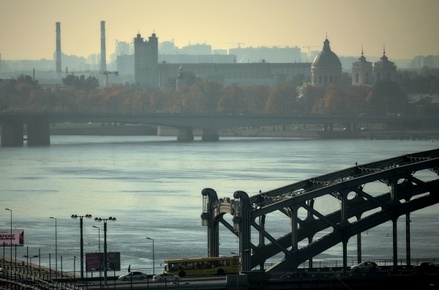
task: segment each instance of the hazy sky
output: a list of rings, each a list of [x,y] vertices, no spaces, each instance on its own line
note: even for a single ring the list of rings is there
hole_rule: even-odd
[[[386,53],[390,60],[414,57],[418,55],[439,55],[439,39],[437,30],[439,26],[439,0],[238,0],[58,0],[0,0],[0,51],[2,60],[27,59],[52,59],[56,48],[55,22],[61,22],[61,49],[64,54],[83,56],[100,53],[100,22],[105,20],[107,57],[114,52],[115,40],[131,42],[138,32],[146,39],[155,31],[160,42],[173,40],[176,46],[181,47],[191,44],[209,43],[213,49],[225,49],[237,47],[240,42],[242,47],[272,46],[287,47],[299,46],[304,50],[321,50],[326,35],[330,41],[332,50],[340,56],[360,56],[362,46],[366,56],[380,56],[385,45]]]

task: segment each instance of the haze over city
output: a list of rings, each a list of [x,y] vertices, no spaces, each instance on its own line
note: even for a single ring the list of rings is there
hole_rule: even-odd
[[[114,53],[115,41],[131,42],[138,32],[145,38],[155,32],[160,42],[173,40],[177,47],[203,43],[211,45],[214,50],[241,47],[275,46],[284,47],[298,46],[303,50],[320,50],[326,36],[331,42],[331,48],[340,56],[359,56],[363,47],[366,56],[381,56],[384,47],[388,56],[392,59],[412,58],[419,55],[439,55],[439,40],[434,33],[439,24],[439,0],[369,0],[365,1],[351,0],[284,0],[268,1],[264,0],[220,1],[191,0],[183,1],[167,0],[155,1],[133,0],[128,1],[112,0],[77,0],[73,1],[57,0],[28,1],[23,0],[0,0],[0,52],[2,60],[45,59],[53,59],[55,48],[55,22],[61,22],[61,50],[68,55],[86,56],[100,53],[100,22],[105,20],[107,55]]]

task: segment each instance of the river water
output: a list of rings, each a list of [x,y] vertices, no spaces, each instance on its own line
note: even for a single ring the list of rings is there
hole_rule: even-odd
[[[57,252],[57,268],[79,273],[80,225],[79,219],[71,219],[72,214],[80,215],[92,214],[92,219],[83,219],[84,253],[103,251],[103,223],[94,221],[94,217],[117,217],[115,222],[108,221],[107,238],[108,252],[120,252],[122,273],[131,264],[131,270],[140,270],[148,273],[161,271],[162,261],[167,258],[207,256],[206,228],[201,225],[202,198],[201,191],[208,187],[215,189],[220,197],[232,197],[235,190],[243,190],[250,195],[353,166],[356,162],[362,164],[410,153],[439,148],[439,141],[403,140],[316,140],[285,138],[244,138],[224,137],[218,142],[203,142],[198,139],[188,143],[177,142],[175,137],[155,136],[51,136],[51,146],[41,147],[0,148],[0,206],[13,210],[13,229],[25,229],[25,245],[17,248],[16,258],[26,260],[22,255],[40,255],[31,262],[49,266],[49,253],[51,257],[50,265],[55,268],[55,248]],[[412,257],[439,257],[437,222],[438,206],[433,206],[412,214]],[[388,224],[364,234],[363,243],[365,256],[378,259],[392,259],[391,225]],[[220,230],[220,255],[227,255],[237,251],[237,239],[225,230]],[[10,229],[10,211],[1,209],[0,214],[0,229]],[[341,252],[339,247],[327,252],[326,258],[341,260]],[[9,249],[2,252],[9,258]],[[397,250],[404,255],[405,248]]]

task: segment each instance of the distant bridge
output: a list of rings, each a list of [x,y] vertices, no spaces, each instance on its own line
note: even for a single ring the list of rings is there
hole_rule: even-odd
[[[251,271],[258,266],[268,272],[288,272],[295,271],[299,265],[307,261],[313,268],[313,258],[341,242],[343,267],[347,269],[347,247],[352,237],[356,237],[357,255],[358,263],[362,260],[361,234],[390,220],[393,226],[393,267],[397,267],[397,219],[405,215],[406,233],[406,259],[409,266],[411,262],[410,241],[410,213],[439,203],[439,149],[395,157],[371,163],[359,165],[339,171],[312,178],[252,196],[242,191],[236,191],[232,197],[218,198],[217,192],[211,188],[205,188],[202,192],[203,199],[202,224],[207,227],[208,237],[208,256],[219,256],[219,224],[223,226],[238,237],[242,271]],[[282,237],[275,237],[266,228],[266,223],[272,216],[276,217],[276,228],[287,227],[288,231]],[[279,254],[283,257],[268,269],[264,269],[267,259],[272,259]],[[223,218],[226,214],[232,215],[233,225]],[[280,222],[278,214],[286,218]]]
[[[194,141],[193,129],[202,129],[202,141],[219,141],[218,130],[225,128],[262,126],[269,125],[304,124],[322,124],[325,132],[331,132],[334,124],[344,124],[348,131],[357,131],[359,124],[370,123],[385,123],[397,128],[414,127],[433,127],[439,125],[439,116],[429,117],[395,116],[367,116],[361,117],[355,116],[326,116],[304,115],[276,115],[262,114],[258,115],[230,114],[163,113],[135,114],[102,113],[98,114],[85,113],[36,113],[4,112],[0,114],[0,122],[2,126],[2,146],[23,146],[24,125],[26,124],[28,145],[33,146],[50,145],[50,123],[86,123],[90,122],[98,123],[145,124],[178,128],[177,141]]]

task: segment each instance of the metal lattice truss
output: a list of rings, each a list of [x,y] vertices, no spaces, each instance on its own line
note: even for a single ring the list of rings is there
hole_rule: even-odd
[[[203,212],[201,216],[203,223],[208,229],[208,256],[219,256],[219,223],[238,236],[242,271],[249,271],[257,267],[264,268],[266,260],[281,256],[267,271],[292,271],[308,260],[312,268],[312,258],[340,243],[343,245],[343,260],[345,268],[347,264],[347,243],[351,237],[357,235],[357,252],[361,260],[361,233],[389,221],[394,224],[394,234],[396,234],[396,222],[399,217],[429,206],[439,203],[439,149],[400,156],[349,168],[299,182],[249,197],[244,191],[237,191],[233,194],[234,199],[226,198],[218,199],[216,191],[208,187],[202,191],[203,199]],[[273,214],[284,216],[289,231],[280,237],[274,237],[266,227],[266,222]],[[335,200],[338,207],[328,211],[327,200]],[[223,218],[226,213],[233,215],[233,226]],[[394,236],[394,264],[396,265],[396,240]],[[258,236],[255,242],[252,238],[252,233]],[[377,183],[381,185],[377,191]],[[315,205],[325,204],[321,207]]]

